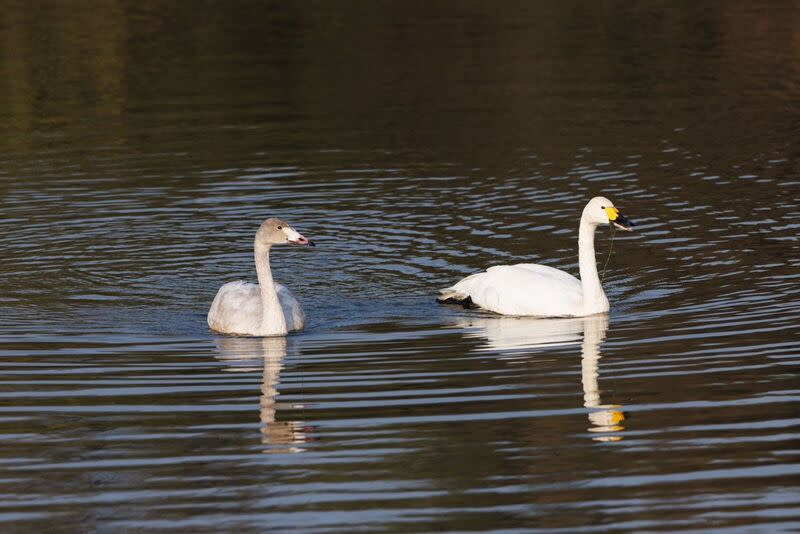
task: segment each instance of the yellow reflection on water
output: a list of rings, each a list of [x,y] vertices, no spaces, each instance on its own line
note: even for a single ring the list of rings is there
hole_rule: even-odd
[[[625,417],[620,404],[602,405],[598,382],[600,354],[599,347],[605,337],[608,326],[608,316],[604,314],[583,318],[583,341],[581,346],[582,364],[582,383],[584,395],[584,406],[593,410],[588,416],[590,424],[588,431],[599,434],[592,439],[599,441],[618,441],[623,438],[619,433],[625,429],[622,423]]]

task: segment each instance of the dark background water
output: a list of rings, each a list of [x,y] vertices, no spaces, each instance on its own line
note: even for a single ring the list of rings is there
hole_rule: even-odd
[[[800,528],[800,387],[799,247],[800,9],[794,2],[534,2],[109,2],[3,2],[0,6],[0,515],[4,531],[103,531],[388,531],[795,530]],[[584,202],[598,193],[609,197],[639,225],[635,234],[615,237],[605,287],[613,307],[609,317],[565,321],[502,318],[435,305],[435,290],[492,264],[534,260],[577,273],[577,221]],[[272,261],[276,276],[299,296],[308,317],[308,331],[280,340],[217,337],[208,332],[204,316],[218,286],[233,279],[254,279],[251,239],[261,219],[280,215],[320,245],[314,250],[277,250]],[[598,233],[598,260],[604,263],[611,244],[605,230]]]

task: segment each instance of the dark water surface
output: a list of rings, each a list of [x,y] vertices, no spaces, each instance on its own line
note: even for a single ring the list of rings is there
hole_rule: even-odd
[[[793,2],[674,3],[406,2],[187,3],[107,1],[88,7],[59,2],[4,2],[0,13],[0,528],[4,531],[503,531],[536,532],[722,530],[749,532],[800,530],[800,148],[800,8]],[[596,193],[608,196],[639,225],[635,234],[616,235],[605,283],[611,315],[574,320],[507,319],[434,304],[435,290],[494,263],[540,262],[577,273],[577,222],[583,204]],[[262,218],[278,214],[319,244],[316,249],[282,249],[272,254],[276,277],[295,291],[310,321],[306,332],[283,339],[223,338],[208,332],[204,314],[221,283],[254,276],[251,239]],[[601,267],[612,243],[603,229],[596,244]]]

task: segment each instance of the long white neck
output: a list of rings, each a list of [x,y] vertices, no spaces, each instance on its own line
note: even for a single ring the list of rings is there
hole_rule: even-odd
[[[255,245],[255,261],[261,299],[262,313],[259,335],[269,336],[286,335],[288,331],[284,314],[280,304],[271,271],[269,256],[270,246],[262,244],[257,241]]]
[[[591,224],[582,218],[579,229],[579,265],[583,299],[583,311],[586,316],[597,313],[609,311],[609,304],[601,285],[597,270],[594,246],[594,240],[595,226]]]

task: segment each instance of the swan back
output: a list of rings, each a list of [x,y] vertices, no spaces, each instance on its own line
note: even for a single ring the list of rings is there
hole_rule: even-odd
[[[477,273],[462,280],[453,286],[442,291],[442,301],[452,297],[457,300],[470,297],[473,303],[484,309],[506,315],[529,316],[582,316],[582,301],[581,282],[567,273],[548,266],[531,264],[519,264],[507,266],[494,266],[481,273]]]

